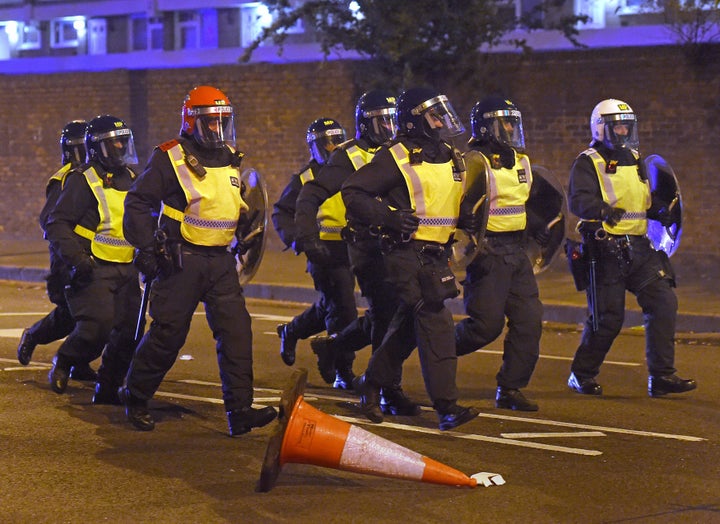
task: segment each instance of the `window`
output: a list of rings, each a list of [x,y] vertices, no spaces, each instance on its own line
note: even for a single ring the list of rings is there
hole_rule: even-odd
[[[163,25],[162,18],[158,17],[153,17],[137,16],[132,18],[131,31],[131,48],[133,51],[154,50],[163,50]]]
[[[42,44],[41,32],[37,23],[32,22],[25,24],[20,24],[21,27],[19,35],[18,48],[22,50],[27,50],[40,49]]]
[[[262,30],[270,26],[274,20],[266,5],[259,2],[250,2],[241,6],[241,47],[248,47],[254,40],[260,36]],[[303,34],[305,31],[303,22],[300,18],[293,26],[286,29],[284,33],[291,34]]]
[[[175,42],[176,49],[194,49],[200,47],[201,25],[201,20],[198,13],[191,11],[181,11],[176,13]]]
[[[85,38],[86,25],[84,17],[66,17],[52,20],[51,25],[50,44],[52,48],[63,48],[78,47]]]

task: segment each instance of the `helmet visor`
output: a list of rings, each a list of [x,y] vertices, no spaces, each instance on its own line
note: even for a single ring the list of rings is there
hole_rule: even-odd
[[[82,164],[86,159],[86,149],[84,136],[81,137],[65,139],[62,144],[63,156],[63,162],[69,162],[76,166]]]
[[[521,114],[519,110],[499,110],[482,114],[484,119],[492,119],[492,123],[490,127],[493,134],[498,141],[517,149],[523,150],[525,147],[524,135]]]
[[[99,136],[100,141],[99,146],[102,162],[108,167],[118,167],[137,164],[138,160],[131,131],[128,129],[118,129],[120,130],[105,133]]]
[[[465,129],[457,114],[449,101],[445,95],[440,95],[421,104],[413,109],[410,113],[417,114],[422,114],[425,119],[427,125],[432,132],[436,132],[440,139],[446,140],[463,133]]]
[[[235,147],[235,134],[233,114],[233,110],[231,106],[210,106],[208,107],[195,107],[193,110],[196,116],[195,123],[194,135],[199,144],[208,148],[221,148],[226,144]]]
[[[325,163],[334,149],[340,144],[345,141],[345,134],[343,129],[329,129],[324,131],[312,133],[308,133],[307,138],[311,155],[321,165]]]
[[[632,113],[623,113],[619,114],[603,115],[604,135],[604,142],[610,149],[624,149],[622,148],[637,149],[639,146],[636,116]]]
[[[394,118],[395,108],[391,107],[364,112],[364,116],[369,119],[369,128],[367,131],[368,139],[377,145],[381,145],[390,141],[393,137],[397,129]]]

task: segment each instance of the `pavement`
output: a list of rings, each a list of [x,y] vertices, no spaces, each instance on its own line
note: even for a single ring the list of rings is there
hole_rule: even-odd
[[[271,247],[266,250],[261,264],[252,281],[245,285],[245,296],[251,298],[311,304],[317,296],[310,277],[305,270],[305,257]],[[676,290],[679,305],[676,332],[689,334],[720,333],[720,278],[712,271],[704,272],[690,269],[683,274],[677,266],[678,286]],[[560,256],[546,270],[537,276],[541,300],[544,305],[544,322],[579,325],[584,321],[586,313],[585,293],[576,291],[564,257]],[[48,255],[46,241],[40,239],[1,239],[0,244],[0,280],[9,280],[29,282],[43,282],[48,270]],[[624,328],[642,326],[642,314],[633,296],[628,293]],[[464,315],[462,298],[447,301],[448,306],[454,315]],[[365,307],[365,301],[358,295],[358,306]]]

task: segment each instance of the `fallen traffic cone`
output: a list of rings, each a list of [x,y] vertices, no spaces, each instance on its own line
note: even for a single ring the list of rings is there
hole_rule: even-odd
[[[308,371],[300,368],[293,373],[291,385],[283,392],[279,408],[278,425],[268,444],[257,491],[267,492],[274,486],[282,466],[287,463],[301,463],[386,477],[397,478],[447,485],[476,487],[478,481],[461,472],[320,411],[304,402],[303,395]]]

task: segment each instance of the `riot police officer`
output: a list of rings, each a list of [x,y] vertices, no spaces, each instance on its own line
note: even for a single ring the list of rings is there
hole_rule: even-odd
[[[394,294],[383,280],[382,260],[378,253],[373,254],[357,243],[363,241],[354,233],[348,236],[346,225],[346,212],[340,193],[343,182],[353,173],[371,160],[380,146],[390,140],[394,132],[393,114],[395,109],[395,96],[387,90],[375,89],[364,93],[357,101],[355,109],[355,138],[344,143],[335,150],[316,178],[304,185],[298,198],[295,219],[297,230],[297,248],[306,252],[329,255],[320,241],[321,236],[332,234],[338,238],[344,228],[350,263],[363,295],[367,299],[369,307],[363,320],[357,319],[344,329],[359,333],[353,340],[371,341],[373,349],[377,347],[382,339],[397,302]],[[323,374],[324,361],[335,361],[336,377],[333,386],[342,389],[352,389],[354,350],[364,347],[363,343],[348,345],[344,343],[329,345],[313,345],[313,350],[318,354],[319,366]],[[419,408],[405,397],[400,387],[400,377],[396,377],[395,388],[387,392],[393,399],[389,402],[400,412],[414,412]],[[318,222],[318,212],[328,207],[333,211]]]
[[[585,323],[581,341],[573,360],[568,384],[571,389],[581,394],[602,395],[602,388],[595,378],[605,357],[623,325],[626,289],[635,295],[644,315],[646,360],[649,373],[648,394],[653,397],[696,389],[695,380],[678,378],[674,364],[674,337],[678,303],[674,291],[674,275],[667,255],[661,251],[655,251],[646,235],[648,218],[655,219],[666,225],[672,221],[667,202],[661,202],[651,191],[638,151],[638,127],[636,114],[627,103],[616,99],[606,99],[596,105],[590,116],[591,144],[575,160],[571,169],[569,185],[569,209],[580,218],[578,229],[582,234],[587,253],[592,253],[594,265],[597,269],[594,288],[588,287],[588,310],[596,312],[596,319],[591,312]]]
[[[75,324],[64,294],[65,286],[68,282],[68,268],[49,243],[50,270],[47,278],[47,290],[48,298],[55,306],[51,312],[23,332],[17,350],[18,361],[23,365],[28,365],[37,344],[47,344],[64,338],[71,333]],[[86,161],[85,136],[86,120],[74,120],[67,123],[63,128],[60,135],[61,159],[62,167],[51,176],[46,185],[46,201],[39,215],[40,226],[45,232],[48,215],[55,205],[62,189],[66,177],[71,170],[77,168]],[[94,381],[97,377],[95,371],[88,365],[76,365],[70,368],[70,379]]]
[[[489,208],[484,245],[466,269],[466,277],[463,282],[465,310],[468,316],[456,325],[456,347],[458,356],[471,353],[493,341],[502,333],[507,318],[508,331],[505,336],[502,364],[497,375],[496,407],[524,411],[537,411],[537,404],[527,399],[520,390],[528,384],[539,357],[539,346],[542,330],[542,307],[531,261],[527,255],[525,237],[527,223],[526,202],[530,195],[532,184],[532,172],[529,159],[523,152],[525,147],[521,113],[511,100],[493,95],[475,104],[470,114],[472,133],[465,159],[468,169],[486,173],[489,182],[487,201]]]
[[[240,172],[242,153],[235,150],[234,109],[226,95],[213,86],[199,86],[189,92],[182,106],[180,136],[156,147],[144,171],[131,188],[126,201],[123,229],[127,238],[136,249],[135,264],[152,287],[149,311],[152,322],[137,348],[120,393],[129,421],[139,430],[150,431],[155,424],[147,405],[175,361],[189,331],[193,314],[199,302],[204,302],[207,320],[215,338],[223,398],[231,436],[241,435],[271,422],[277,415],[273,407],[253,408],[252,334],[251,321],[239,281],[235,258],[228,248],[241,231],[247,205],[242,198]]]
[[[294,364],[297,341],[326,330],[334,334],[357,318],[357,309],[354,296],[355,282],[348,256],[346,243],[340,238],[340,230],[344,222],[344,207],[338,205],[339,196],[325,200],[318,208],[319,236],[316,245],[307,244],[304,248],[307,259],[307,271],[312,276],[315,288],[319,294],[318,300],[288,323],[281,324],[276,328],[281,341],[280,355],[284,363],[290,366]],[[293,175],[274,206],[272,217],[276,230],[287,248],[294,248],[298,245],[295,221],[296,201],[304,184],[315,179],[335,148],[346,140],[345,131],[337,121],[331,118],[319,118],[312,122],[307,129],[306,139],[312,159],[298,174]],[[340,386],[348,384],[351,377],[345,376],[352,367],[355,352],[345,349],[345,354],[333,359],[331,373],[323,372],[323,379],[330,383],[334,381]]]
[[[395,116],[397,131],[395,139],[378,151],[373,160],[348,177],[342,188],[342,196],[353,224],[370,226],[379,244],[388,281],[397,295],[399,303],[381,344],[372,354],[366,371],[356,382],[360,392],[362,412],[373,422],[381,422],[384,416],[380,408],[380,388],[391,386],[399,367],[417,345],[427,392],[437,413],[441,430],[449,430],[467,422],[478,415],[477,409],[457,405],[458,391],[456,384],[457,357],[455,351],[453,318],[443,301],[458,294],[454,276],[449,268],[449,247],[459,214],[465,174],[460,154],[449,143],[450,138],[463,132],[463,127],[447,97],[432,88],[413,88],[404,92],[397,100]]]
[[[65,391],[71,367],[86,364],[102,355],[93,402],[97,404],[118,404],[117,390],[134,351],[133,336],[140,300],[138,273],[132,264],[133,248],[125,239],[122,231],[123,203],[135,175],[129,166],[137,162],[132,132],[123,120],[111,115],[100,115],[89,121],[85,133],[85,144],[88,163],[68,173],[63,190],[47,220],[46,233],[53,248],[69,268],[69,282],[64,293],[76,326],[58,349],[48,378],[52,388],[57,394]]]

